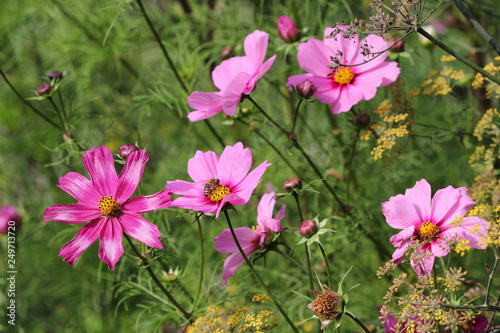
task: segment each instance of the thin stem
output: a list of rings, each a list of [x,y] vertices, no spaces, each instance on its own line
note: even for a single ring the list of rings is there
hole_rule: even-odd
[[[177,302],[166,288],[162,284],[159,280],[150,266],[148,260],[143,256],[139,252],[128,235],[124,233],[124,235],[133,250],[137,255],[143,262],[143,264],[151,277],[156,284],[160,289],[167,297],[179,311],[183,314],[185,318],[189,319],[192,315],[185,310],[184,310],[182,306]]]
[[[359,140],[359,135],[360,129],[358,128],[356,132],[355,138],[351,152],[349,160],[347,166],[348,171],[346,189],[346,204],[349,204],[349,192],[352,176],[353,171],[352,167],[355,154],[356,145]]]
[[[447,304],[439,304],[440,307],[461,310],[459,309],[466,310],[485,311],[500,311],[500,307],[499,306],[489,305],[491,304],[485,305],[470,306],[462,305],[462,306]]]
[[[426,31],[420,27],[416,31],[428,39],[436,45],[469,67],[473,69],[489,79],[494,82],[500,85],[500,78],[494,76],[461,55],[457,53],[452,49],[440,41],[435,38]]]
[[[49,100],[54,108],[59,119],[63,128],[67,131],[67,127],[66,124],[63,119],[61,113],[59,109],[53,100],[51,96],[50,95],[47,99]]]
[[[225,145],[222,138],[220,136],[215,130],[211,124],[208,119],[204,119],[204,122],[212,133],[223,148],[225,148]]]
[[[267,112],[266,112],[252,99],[250,95],[247,95],[246,98],[248,98],[257,108],[271,123],[279,129],[286,135],[288,136],[288,132],[280,125],[269,116]]]
[[[57,91],[59,99],[60,104],[61,106],[63,117],[65,121],[68,126],[67,130],[68,128],[69,130],[69,124],[68,119],[65,108],[63,100],[62,95],[59,89]]]
[[[314,283],[312,271],[312,264],[310,256],[310,250],[307,242],[303,244],[305,245],[305,251],[307,263],[308,270],[307,270],[309,281],[310,288],[310,292],[312,293],[314,289]],[[301,209],[298,193],[294,190],[293,193],[297,206],[301,223],[304,221],[304,220]]]
[[[272,142],[271,142],[255,128],[250,129],[253,131],[270,146],[295,174],[298,177],[304,181],[306,180],[306,179],[302,173],[296,169],[274,145]],[[236,120],[242,123],[250,128],[249,124],[243,120],[239,118],[236,118]]]
[[[308,272],[302,265],[289,255],[286,253],[282,251],[277,247],[276,247],[272,250],[278,253],[289,260],[295,265],[299,268],[305,273],[309,273]]]
[[[362,328],[366,333],[370,333],[370,331],[355,315],[347,311],[346,310],[345,314],[358,324],[360,328]]]
[[[343,209],[345,209],[345,206],[340,199],[336,193],[330,186],[323,177],[321,173],[314,163],[311,159],[303,149],[297,140],[292,140],[295,147],[300,151],[307,161],[310,166],[311,166],[318,177],[322,180],[323,184],[327,187],[328,191],[332,194],[334,198],[341,207]]]
[[[63,133],[65,133],[64,129],[62,128],[31,105],[15,88],[8,79],[0,67],[0,74],[11,89],[21,101],[38,115],[53,126],[58,129]]]
[[[289,135],[293,135],[296,123],[297,118],[301,104],[303,101],[303,99],[300,99],[298,103],[293,116],[293,120],[291,129],[289,133]]]
[[[472,14],[463,4],[460,0],[451,0],[453,3],[462,13],[472,25],[483,39],[500,55],[500,46],[484,28],[479,22]]]
[[[271,299],[290,326],[294,332],[299,333],[298,329],[295,326],[286,313],[282,308],[275,297],[270,290],[263,281],[247,257],[240,244],[237,238],[230,220],[227,210],[225,210],[224,213],[230,229],[232,236],[239,251],[242,256],[254,275]]]
[[[330,286],[332,286],[331,274],[330,273],[329,262],[323,247],[320,243],[317,243],[321,251],[322,255],[326,268],[327,272],[328,284]]]
[[[188,90],[180,76],[165,47],[159,35],[149,17],[146,12],[142,2],[142,0],[136,0],[136,1],[139,6],[140,10],[144,17],[148,25],[163,53],[165,57],[177,80],[185,92],[188,92]]]
[[[201,250],[200,259],[200,274],[199,281],[196,294],[194,304],[193,302],[192,312],[195,312],[196,309],[200,298],[203,279],[204,267],[204,241],[200,219],[200,218],[203,214],[204,213],[200,213],[196,218],[196,222],[197,222],[200,240],[200,246]]]
[[[498,252],[498,248],[496,247],[494,247],[495,256],[495,260],[493,268],[489,273],[488,280],[485,297],[485,301],[484,304],[487,305],[488,305],[489,301],[489,295],[493,278],[494,275],[496,271],[498,263],[500,259]]]

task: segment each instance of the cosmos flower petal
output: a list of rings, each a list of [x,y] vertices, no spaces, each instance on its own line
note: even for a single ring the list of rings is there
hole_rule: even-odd
[[[209,118],[219,113],[223,109],[222,104],[222,92],[200,92],[196,91],[191,94],[187,97],[188,105],[192,108],[196,110],[191,112],[187,116],[189,120],[193,122]]]
[[[487,246],[486,237],[487,239],[487,231],[489,226],[488,222],[477,216],[472,216],[468,217],[464,217],[460,222],[460,225],[456,227],[446,231],[442,234],[448,234],[450,238],[456,235],[462,235],[461,237],[469,241],[467,245],[474,248],[479,249],[485,249]]]
[[[98,148],[95,147],[84,153],[83,161],[85,168],[89,174],[94,187],[97,193],[101,196],[111,196],[116,197],[117,180],[118,179],[114,165],[113,155],[109,149],[103,146],[99,146]]]
[[[74,172],[69,172],[64,176],[59,178],[60,185],[57,186],[75,198],[79,202],[90,206],[97,205],[101,197],[99,195],[95,190],[91,181],[85,177],[78,173]]]
[[[410,261],[413,268],[419,277],[421,276],[428,275],[432,272],[433,264],[434,266],[435,256],[431,254],[429,258],[423,258],[417,262],[418,261],[412,260]]]
[[[404,243],[403,243],[397,248],[393,254],[392,259],[391,261],[397,264],[403,261],[402,258],[406,252],[406,251],[411,244],[411,243],[412,242],[408,241]]]
[[[218,178],[218,173],[217,166],[219,162],[219,159],[216,153],[212,151],[205,152],[197,151],[194,157],[188,161],[188,173],[192,179],[196,182],[207,182],[211,178]]]
[[[474,203],[467,193],[467,189],[463,187],[456,189],[449,185],[448,187],[438,190],[433,197],[431,215],[434,222],[441,228],[446,226],[451,223],[454,219],[465,215],[469,207],[473,205]]]
[[[234,275],[234,274],[236,270],[244,261],[244,259],[240,252],[236,252],[228,256],[224,262],[223,273],[223,277],[222,277],[225,284],[227,285],[227,280]],[[242,250],[244,251],[244,252],[248,259],[255,250],[255,248],[247,248]]]
[[[350,38],[344,38],[343,33],[339,33],[336,37],[332,38],[330,36],[331,32],[335,29],[328,27],[324,29],[323,39],[324,43],[332,50],[335,52],[329,56],[337,56],[337,50],[340,50],[342,53],[342,63],[350,65],[358,64],[354,60],[356,56],[360,54],[361,52],[359,40],[359,36],[355,35]]]
[[[431,215],[430,208],[431,210],[431,188],[429,183],[424,179],[416,182],[414,187],[406,190],[405,195],[407,201],[412,203],[419,218],[419,220],[423,222],[430,221]]]
[[[150,247],[161,249],[163,246],[159,239],[162,236],[157,226],[143,218],[143,217],[134,212],[125,212],[120,216],[119,221],[124,232],[140,242],[145,244]]]
[[[146,196],[138,196],[131,199],[122,204],[122,210],[134,212],[140,214],[146,213],[155,210],[168,208],[172,200],[168,190],[162,190],[152,195]]]
[[[373,72],[379,74],[382,79],[381,87],[382,86],[386,86],[396,81],[401,71],[402,70],[398,67],[396,62],[384,62],[378,66],[373,69]]]
[[[420,218],[413,204],[407,200],[407,198],[403,195],[399,194],[392,197],[386,202],[382,202],[382,212],[386,218],[386,222],[392,227],[398,229],[405,229],[420,222]]]
[[[98,255],[101,260],[108,265],[108,269],[114,269],[116,264],[120,258],[124,251],[122,243],[122,233],[123,233],[121,225],[117,218],[107,218],[101,231],[100,238],[100,245]]]
[[[74,204],[72,205],[55,205],[50,207],[45,210],[43,220],[45,222],[54,221],[73,224],[87,222],[95,219],[101,216],[101,212],[98,207],[93,208],[83,204]]]
[[[133,194],[137,187],[142,177],[145,165],[149,158],[145,150],[139,150],[130,154],[127,158],[124,166],[118,178],[116,194],[114,198],[118,203],[122,203],[128,199]]]
[[[226,146],[220,157],[219,163],[217,169],[217,173],[222,184],[223,184],[229,187],[233,187],[242,181],[247,175],[252,163],[252,155],[249,148],[244,148],[242,143],[238,142],[233,146]]]
[[[258,225],[264,230],[264,234],[268,230],[275,232],[280,232],[284,230],[280,225],[280,220],[286,215],[285,210],[285,205],[283,205],[281,209],[276,216],[276,218],[272,217],[274,208],[276,201],[274,197],[276,193],[273,192],[269,193],[265,193],[262,197],[257,208],[257,219]]]
[[[402,230],[402,231],[395,235],[391,237],[390,242],[396,247],[400,247],[403,242],[412,237],[415,231],[415,226],[412,225],[407,228]]]
[[[247,84],[250,78],[250,74],[245,72],[241,72],[237,74],[224,91],[222,97],[222,105],[224,113],[230,116],[235,116],[237,109],[237,107],[241,100],[241,96],[244,92]]]
[[[340,91],[338,99],[332,104],[332,113],[337,114],[350,111],[353,106],[363,99],[363,92],[354,85],[349,84],[343,86]]]
[[[248,95],[254,89],[257,82],[270,68],[274,62],[276,55],[274,55],[265,62],[262,65],[259,69],[259,71],[249,80],[245,89],[244,88],[244,93]]]
[[[196,196],[184,195],[173,200],[170,206],[172,207],[176,207],[184,209],[190,209],[207,214],[214,212],[218,206],[214,204],[208,199],[203,196]]]
[[[306,43],[299,44],[298,49],[297,60],[301,68],[305,71],[315,76],[321,77],[325,77],[329,70],[326,66],[331,62],[330,57],[335,55],[334,51],[324,42],[314,38],[310,38]]]
[[[215,242],[214,248],[217,252],[225,254],[239,251],[232,235],[230,229],[224,229],[219,235],[214,238]],[[246,248],[254,246],[255,241],[258,237],[257,233],[253,229],[246,227],[234,228],[235,234],[242,248]]]
[[[245,56],[239,56],[237,57],[233,57],[229,59],[223,61],[216,67],[212,73],[212,77],[214,84],[220,91],[221,96],[224,91],[239,73],[243,72],[247,68],[249,67],[249,59]]]
[[[367,56],[363,56],[360,48],[358,53],[353,57],[352,64],[359,64],[367,62],[363,66],[359,66],[361,72],[373,70],[376,67],[384,63],[386,59],[388,52],[386,51],[379,55],[377,54],[380,52],[387,49],[389,45],[381,36],[371,34],[369,35],[361,41],[360,45],[367,44],[371,47],[371,54]],[[393,62],[391,63],[398,64]]]
[[[251,73],[255,72],[264,62],[265,56],[267,50],[268,42],[269,35],[262,31],[256,30],[245,37],[244,46],[245,54],[249,60],[247,72]]]
[[[73,265],[83,252],[91,245],[97,240],[105,223],[104,218],[101,218],[94,221],[92,221],[82,227],[72,240],[62,247],[59,254],[68,264]]]
[[[211,177],[207,178],[209,179],[204,179],[196,183],[189,182],[182,180],[171,181],[167,181],[166,187],[168,191],[170,191],[175,194],[193,196],[202,196],[203,192],[204,182],[210,179]]]
[[[233,188],[234,193],[238,195],[238,200],[232,201],[230,202],[234,205],[240,205],[246,203],[250,198],[253,192],[259,183],[262,179],[261,178],[267,167],[271,165],[271,164],[264,161],[247,175],[244,179]]]
[[[450,248],[446,242],[437,240],[431,242],[431,252],[437,257],[443,257],[447,255],[450,251]]]

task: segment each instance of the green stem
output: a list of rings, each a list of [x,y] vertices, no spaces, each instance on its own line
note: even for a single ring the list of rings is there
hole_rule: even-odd
[[[348,172],[346,188],[346,204],[349,204],[349,192],[352,176],[352,171],[353,173],[352,167],[355,154],[356,145],[359,140],[359,135],[360,129],[357,129],[354,142],[353,145],[350,156],[347,166]]]
[[[63,128],[58,125],[35,108],[18,92],[8,79],[0,67],[0,74],[10,88],[22,102],[32,110],[38,115],[53,126],[58,129],[63,133],[66,134]]]
[[[276,247],[272,250],[278,253],[289,260],[295,265],[299,268],[305,273],[309,273],[308,272],[302,265],[289,255],[286,253],[282,251],[277,247]]]
[[[369,329],[353,314],[347,311],[343,313],[345,314],[358,324],[360,328],[361,328],[367,333],[371,333]]]
[[[312,293],[314,289],[314,283],[312,271],[312,264],[310,256],[310,250],[307,242],[303,244],[305,245],[305,247],[306,261],[307,259],[308,274],[310,289],[310,293]],[[304,220],[301,209],[298,193],[294,190],[292,195],[294,196],[298,210],[301,224]]]
[[[204,213],[200,213],[196,218],[196,221],[198,225],[198,229],[200,237],[200,246],[201,250],[200,259],[200,273],[198,286],[194,303],[193,302],[192,312],[195,312],[196,309],[200,299],[202,284],[203,280],[204,266],[204,241],[200,219],[203,214]]]
[[[296,123],[297,118],[301,104],[303,101],[303,99],[300,99],[298,103],[293,116],[293,120],[291,129],[289,133],[289,135],[293,135]]]
[[[482,38],[500,55],[500,46],[492,37],[469,11],[463,4],[460,0],[451,0],[453,3],[462,13],[472,25]]]
[[[46,99],[48,99],[54,108],[58,117],[60,121],[62,126],[65,130],[67,133],[67,128],[66,124],[63,119],[61,113],[59,109],[53,100],[51,96],[50,96]]]
[[[452,49],[446,45],[435,38],[426,31],[420,27],[416,31],[428,39],[436,45],[469,67],[473,69],[489,79],[494,82],[500,85],[500,78],[494,76],[461,55],[457,53]]]
[[[487,286],[486,290],[485,299],[484,305],[488,305],[489,301],[489,295],[492,283],[493,277],[496,271],[498,263],[500,259],[498,252],[498,248],[496,247],[494,247],[495,256],[495,260],[493,268],[489,273]]]
[[[280,125],[270,117],[268,113],[263,110],[251,97],[252,96],[248,95],[245,97],[248,98],[257,108],[271,123],[279,129],[286,135],[288,136],[289,133]]]
[[[237,238],[230,220],[227,210],[225,210],[224,213],[233,238],[238,249],[240,253],[251,270],[254,275],[271,299],[280,312],[283,316],[294,332],[299,333],[298,329],[295,326],[286,313],[282,308],[275,297],[267,286],[263,281],[247,257],[242,248]]]
[[[327,273],[328,282],[328,286],[332,286],[331,274],[330,273],[329,262],[325,252],[324,249],[320,243],[317,243],[321,251],[324,262],[326,267]]]
[[[135,0],[139,6],[140,10],[144,17],[148,25],[163,53],[178,82],[187,94],[188,90],[180,76],[163,43],[161,39],[152,22],[147,14],[143,5],[142,0]]]
[[[59,101],[61,106],[63,117],[65,121],[65,122],[68,126],[67,130],[69,130],[69,124],[67,115],[64,104],[63,100],[62,95],[59,89],[58,88],[57,94],[58,92]]]
[[[184,310],[182,306],[177,302],[166,288],[162,284],[159,280],[150,266],[148,260],[143,256],[140,253],[137,249],[128,235],[124,233],[124,235],[133,250],[142,261],[144,266],[155,283],[173,304],[184,316],[188,320],[192,315],[185,310]]]
[[[500,311],[500,307],[499,306],[489,305],[466,306],[466,305],[461,306],[457,305],[445,304],[439,304],[440,307],[461,310],[465,310],[484,311]]]
[[[296,169],[274,145],[272,142],[271,142],[255,128],[250,129],[253,131],[271,147],[276,153],[287,165],[295,174],[298,177],[304,181],[306,180],[306,179],[302,173]],[[246,122],[239,118],[235,119],[250,128],[250,125]]]

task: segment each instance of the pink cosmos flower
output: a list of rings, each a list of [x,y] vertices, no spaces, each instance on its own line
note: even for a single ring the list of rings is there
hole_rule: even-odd
[[[254,229],[246,227],[235,228],[234,231],[243,251],[248,258],[255,252],[260,249],[265,245],[273,241],[273,234],[284,230],[280,225],[281,219],[286,215],[284,204],[274,218],[272,217],[274,208],[276,201],[274,197],[275,193],[264,194],[259,203],[257,210],[258,214],[257,219],[258,227]],[[226,284],[228,279],[233,276],[237,268],[244,262],[244,258],[239,251],[233,238],[230,229],[226,229],[215,238],[215,249],[221,253],[233,253],[224,261],[223,275],[223,279]]]
[[[277,24],[279,35],[284,41],[288,42],[292,42],[296,40],[298,36],[298,31],[297,27],[295,23],[290,17],[286,16],[280,16],[277,21]]]
[[[223,61],[216,67],[212,73],[213,84],[220,90],[216,92],[202,92],[194,91],[188,98],[188,105],[196,111],[188,113],[188,118],[193,122],[209,118],[221,111],[230,116],[234,116],[238,105],[241,99],[242,94],[248,95],[254,88],[258,80],[264,75],[274,62],[276,55],[264,62],[266,52],[268,43],[268,34],[262,31],[256,30],[245,38],[244,44],[245,56],[233,57]]]
[[[8,231],[17,232],[22,223],[22,219],[17,210],[14,206],[6,205],[0,208],[0,234],[7,234]],[[9,227],[15,227],[10,229]]]
[[[214,212],[216,219],[225,204],[230,204],[234,206],[246,204],[251,196],[253,191],[261,180],[263,173],[270,164],[265,161],[249,173],[252,162],[252,155],[249,148],[244,148],[240,141],[233,146],[226,146],[219,159],[215,152],[211,151],[205,152],[197,151],[194,157],[188,161],[188,173],[195,183],[187,182],[182,180],[168,181],[166,185],[167,189],[173,193],[183,195],[172,202],[171,206],[187,209],[192,209],[206,214]]]
[[[59,179],[60,183],[59,187],[76,199],[78,203],[70,205],[57,205],[47,208],[44,213],[43,222],[54,221],[74,224],[89,222],[83,226],[74,238],[61,249],[60,254],[69,264],[73,264],[88,247],[100,238],[99,258],[108,265],[108,269],[113,269],[123,253],[122,238],[122,231],[150,247],[162,249],[162,244],[158,239],[161,235],[157,226],[149,222],[139,215],[154,210],[168,207],[171,201],[168,191],[164,190],[149,196],[140,196],[129,199],[139,184],[145,165],[149,158],[144,150],[132,152],[127,158],[124,166],[118,178],[115,170],[113,156],[108,148],[101,146],[85,152],[83,159],[85,168],[90,176],[90,180],[78,173],[70,172]]]
[[[389,45],[383,38],[375,35],[369,35],[359,43],[357,34],[353,39],[344,38],[341,32],[334,38],[328,37],[334,28],[326,28],[324,32],[324,41],[313,38],[299,45],[297,57],[299,65],[308,73],[295,75],[288,78],[287,86],[294,86],[307,79],[311,81],[317,89],[315,95],[322,103],[332,104],[332,113],[337,114],[348,111],[361,100],[369,100],[374,97],[379,86],[385,86],[395,81],[400,72],[396,62],[389,62],[385,61],[388,52],[386,52],[363,65],[351,67],[342,67],[342,64],[352,65],[360,64],[374,57],[370,56],[362,56],[360,45],[367,43],[373,47],[370,52],[375,53],[386,49]],[[333,75],[327,75],[333,71],[327,66],[332,63],[331,56],[340,60],[340,67],[334,71]]]
[[[469,207],[475,204],[468,195],[465,187],[456,189],[451,186],[437,191],[431,202],[431,188],[426,179],[421,179],[412,189],[407,189],[404,195],[400,194],[391,198],[386,202],[382,202],[382,210],[390,227],[403,230],[390,238],[390,242],[397,248],[393,255],[392,261],[396,263],[403,262],[402,257],[411,244],[420,244],[416,251],[423,254],[423,258],[417,262],[412,259],[411,263],[416,273],[420,276],[431,273],[435,257],[443,257],[449,253],[450,248],[447,242],[462,239],[468,241],[468,246],[479,249],[487,248],[484,239],[489,223],[477,216],[463,217]],[[463,216],[459,224],[453,221]]]

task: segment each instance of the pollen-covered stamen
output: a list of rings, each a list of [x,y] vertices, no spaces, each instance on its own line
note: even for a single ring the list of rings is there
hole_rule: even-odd
[[[101,212],[102,215],[106,217],[114,217],[118,216],[121,212],[121,207],[112,197],[112,196],[108,197],[104,196],[99,201],[99,208]]]
[[[221,202],[226,195],[231,193],[228,187],[224,185],[219,185],[214,188],[210,190],[210,195],[209,193],[210,200],[212,203],[216,203]]]
[[[335,82],[341,85],[351,84],[355,76],[354,72],[350,69],[345,67],[340,67],[335,71],[334,78]]]
[[[427,241],[432,241],[438,238],[439,233],[440,231],[439,227],[434,224],[430,222],[425,222],[418,228],[418,233],[420,240]]]

